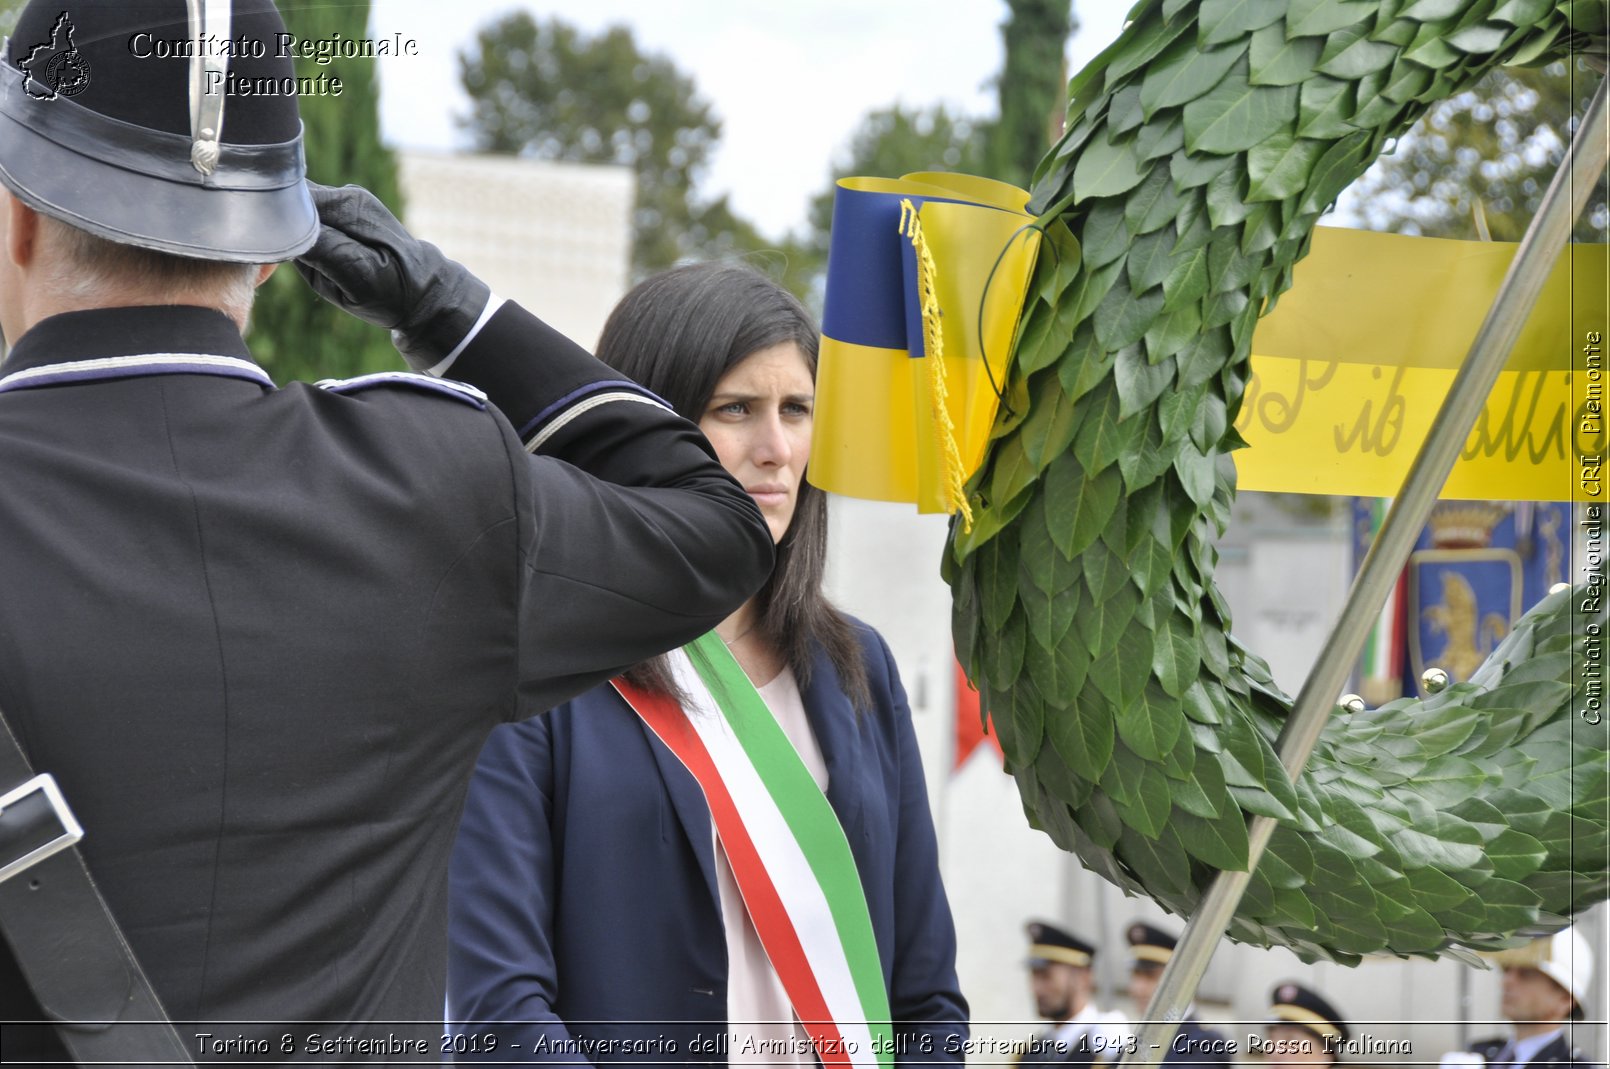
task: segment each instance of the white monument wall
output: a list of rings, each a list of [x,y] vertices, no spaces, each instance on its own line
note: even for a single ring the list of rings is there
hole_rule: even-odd
[[[516,300],[591,352],[610,310],[628,288],[635,181],[629,168],[533,160],[501,155],[444,154],[407,151],[398,155],[407,224],[416,235],[437,244],[448,256],[470,265],[498,296]]]

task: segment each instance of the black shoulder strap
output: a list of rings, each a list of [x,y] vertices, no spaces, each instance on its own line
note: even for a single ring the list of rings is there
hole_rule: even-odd
[[[0,926],[36,998],[76,1062],[106,1065],[193,1064],[193,1059],[173,1027],[94,882],[75,843],[84,835],[51,775],[37,775],[0,712]]]

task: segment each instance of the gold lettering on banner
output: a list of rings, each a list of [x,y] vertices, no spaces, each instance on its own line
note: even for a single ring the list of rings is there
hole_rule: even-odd
[[[1545,427],[1537,416],[1545,391],[1545,375],[1540,372],[1519,372],[1509,396],[1508,407],[1495,429],[1492,425],[1493,413],[1490,404],[1483,409],[1460,455],[1465,460],[1502,458],[1507,462],[1516,460],[1524,451],[1535,465],[1549,458],[1564,459],[1567,410],[1564,404],[1557,405]],[[1520,414],[1521,400],[1529,385],[1531,390],[1527,411],[1523,418]]]
[[[1317,392],[1324,389],[1335,376],[1339,364],[1335,362],[1320,363],[1319,369],[1310,375],[1311,360],[1301,357],[1298,361],[1297,386],[1292,397],[1274,390],[1265,390],[1263,381],[1255,370],[1246,389],[1242,410],[1237,422],[1238,430],[1245,430],[1251,421],[1255,420],[1269,433],[1280,434],[1290,430],[1301,415],[1305,399],[1310,390]]]
[[[1406,408],[1406,402],[1400,388],[1406,369],[1400,366],[1395,371],[1377,417],[1374,410],[1374,400],[1365,400],[1351,429],[1344,435],[1344,424],[1339,423],[1332,429],[1336,447],[1339,453],[1353,452],[1355,442],[1361,450],[1383,457],[1390,455],[1400,440]],[[1377,365],[1371,369],[1371,378],[1377,380],[1381,378],[1382,369]]]

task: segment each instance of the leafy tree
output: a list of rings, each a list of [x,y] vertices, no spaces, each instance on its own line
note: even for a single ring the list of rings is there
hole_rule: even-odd
[[[1493,240],[1518,241],[1535,213],[1600,76],[1579,62],[1574,65],[1558,62],[1539,69],[1498,69],[1469,90],[1437,105],[1400,141],[1395,153],[1383,157],[1349,190],[1348,203],[1370,228],[1412,234],[1473,239],[1481,236],[1478,219],[1483,219]],[[1602,198],[1590,204],[1575,232],[1576,240],[1605,242],[1610,219]]]
[[[252,351],[277,380],[343,377],[399,367],[399,359],[386,333],[337,310],[312,293],[289,265],[285,265],[260,288],[251,331]],[[358,183],[369,188],[400,216],[401,202],[395,160],[379,139],[378,76],[374,59],[338,58],[320,68],[313,59],[296,59],[297,75],[313,77],[322,72],[341,79],[341,96],[301,96],[300,104],[309,177],[324,184]],[[347,39],[364,38],[368,24],[370,0],[278,0],[288,31],[302,38],[328,38],[337,32]]]
[[[1001,28],[1005,49],[1003,68],[997,82],[999,116],[988,132],[987,175],[1026,188],[1041,157],[1061,131],[1061,121],[1066,105],[1066,42],[1078,26],[1071,0],[1007,0],[1011,15]]]
[[[554,160],[625,165],[634,169],[637,185],[634,225],[633,268],[641,276],[685,259],[720,256],[762,244],[752,227],[737,218],[724,198],[704,205],[694,193],[720,135],[721,124],[690,78],[664,56],[641,52],[628,28],[617,25],[592,38],[556,18],[537,21],[529,13],[517,11],[481,29],[473,46],[459,57],[461,82],[473,102],[469,116],[460,119],[480,150]]]

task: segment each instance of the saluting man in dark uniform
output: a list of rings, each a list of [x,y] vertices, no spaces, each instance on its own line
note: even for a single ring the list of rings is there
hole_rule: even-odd
[[[1150,924],[1135,922],[1126,929],[1131,965],[1128,993],[1138,1015],[1144,1015],[1177,944],[1177,937]],[[1234,1049],[1230,1040],[1218,1031],[1204,1026],[1198,1021],[1194,1004],[1188,1007],[1163,1062],[1172,1065],[1188,1064],[1228,1069]]]
[[[34,0],[21,15],[0,73],[0,324],[11,347],[0,372],[0,707],[36,769],[54,774],[86,833],[80,850],[170,1017],[198,1060],[373,1060],[382,1040],[431,1044],[415,1061],[440,1060],[447,864],[466,783],[485,735],[499,722],[538,714],[630,665],[712,629],[770,575],[773,542],[757,507],[722,469],[697,428],[404,232],[374,201],[349,190],[328,193],[324,240],[304,175],[296,97],[269,90],[294,74],[275,43],[284,26],[269,0]],[[414,367],[443,369],[477,388],[407,373],[278,388],[253,360],[241,334],[263,266],[304,254],[321,291],[389,328]],[[70,934],[41,919],[69,851],[0,884],[0,1020],[47,1020],[19,972],[72,954]],[[6,1027],[0,1040],[8,1063],[62,1053],[49,1027]],[[61,960],[68,985],[93,990],[107,978]]]
[[[1584,1019],[1582,1003],[1587,999],[1593,972],[1593,956],[1587,942],[1573,926],[1519,948],[1484,955],[1502,968],[1501,1009],[1504,1017],[1512,1022],[1513,1036],[1473,1044],[1472,1050],[1483,1057],[1492,1069],[1533,1069],[1558,1066],[1573,1069],[1593,1069],[1593,1064],[1575,1047],[1570,1035],[1570,1023]]]

